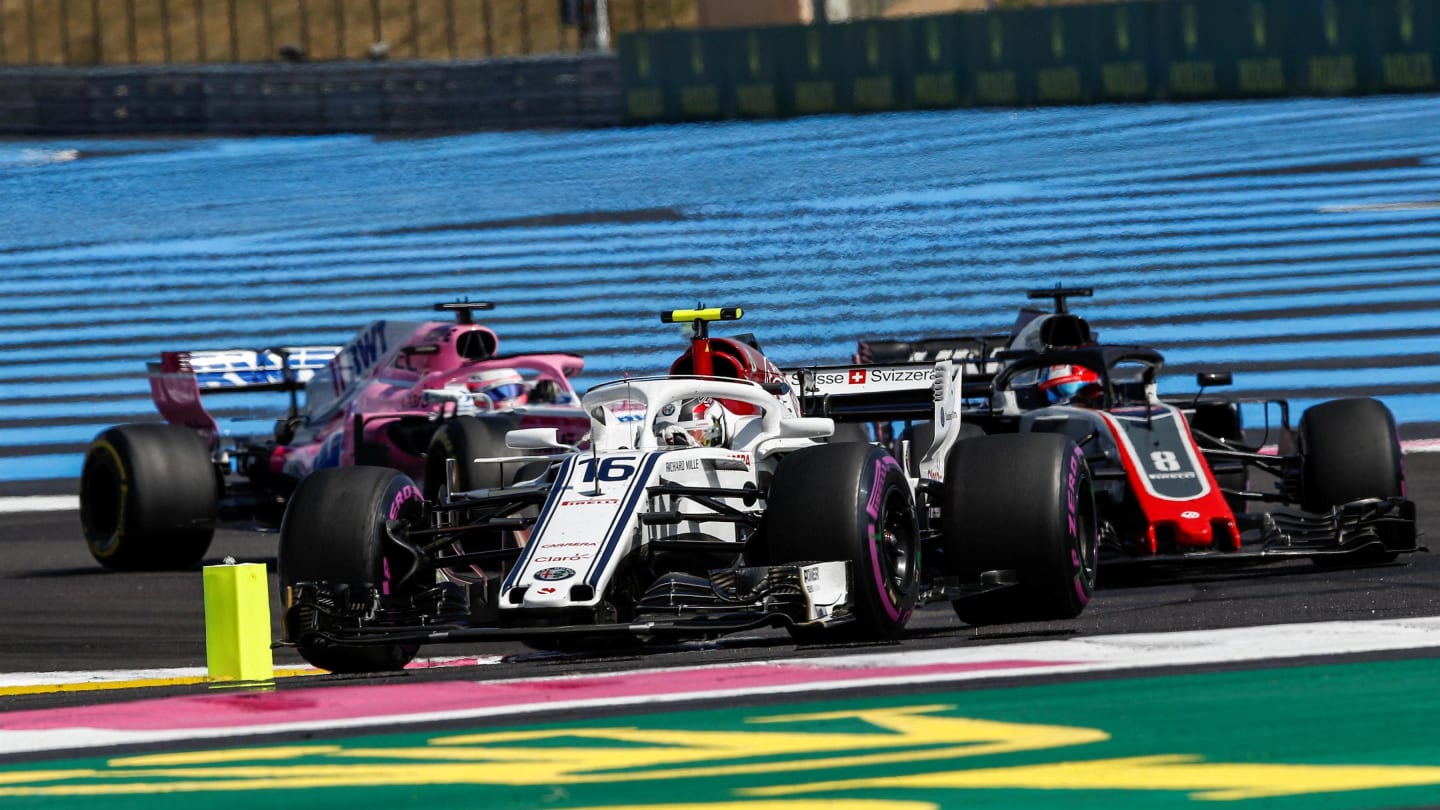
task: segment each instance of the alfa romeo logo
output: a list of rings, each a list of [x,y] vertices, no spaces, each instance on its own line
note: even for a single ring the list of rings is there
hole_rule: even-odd
[[[574,576],[576,573],[573,569],[562,567],[553,567],[540,570],[535,575],[535,579],[545,581],[555,581],[567,579]]]

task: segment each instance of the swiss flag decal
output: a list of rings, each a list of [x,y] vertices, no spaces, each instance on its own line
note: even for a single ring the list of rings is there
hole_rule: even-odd
[[[848,384],[864,384],[866,381],[866,369],[852,369],[849,373]]]

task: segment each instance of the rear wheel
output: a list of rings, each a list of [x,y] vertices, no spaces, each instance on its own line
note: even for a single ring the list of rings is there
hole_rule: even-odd
[[[917,422],[907,427],[900,435],[900,440],[909,442],[907,462],[909,476],[919,477],[919,465],[922,458],[929,449],[934,439],[934,426],[932,422]]]
[[[920,478],[920,464],[925,455],[930,449],[935,439],[934,422],[916,422],[905,429],[900,436],[901,441],[910,441],[908,460],[909,475],[913,478]],[[986,435],[984,429],[971,422],[962,422],[958,428],[957,441],[961,441],[979,436]]]
[[[900,636],[913,610],[919,590],[920,543],[914,503],[907,479],[895,459],[878,446],[856,443],[839,443],[801,449],[785,457],[778,466],[769,490],[764,523],[768,560],[773,564],[804,562],[849,561],[854,623],[829,630],[825,636],[886,640]],[[817,637],[814,628],[796,628],[791,633],[803,641]]]
[[[466,416],[446,421],[432,436],[426,456],[424,488],[426,500],[444,505],[452,485],[446,478],[446,461],[455,458],[457,471],[456,492],[505,487],[520,481],[530,481],[544,474],[551,463],[544,459],[528,462],[475,462],[476,458],[496,458],[517,455],[505,445],[505,435],[516,423],[509,417],[478,418]],[[471,551],[490,551],[523,544],[529,532],[496,531],[468,533],[463,547],[455,546],[456,554]],[[512,516],[536,516],[539,509],[528,507]],[[475,572],[481,577],[503,575],[503,571],[492,567],[487,573]]]
[[[427,583],[401,580],[411,561],[398,555],[386,538],[386,522],[393,519],[417,519],[422,513],[421,492],[406,475],[389,469],[373,467],[338,467],[319,470],[303,480],[292,497],[281,526],[279,546],[279,579],[282,593],[300,582],[313,582],[349,585],[353,588],[373,588],[392,596],[421,591]],[[334,672],[361,672],[399,670],[416,655],[418,644],[345,645],[304,638],[295,628],[287,627],[286,637],[297,641],[298,651],[311,665]]]
[[[500,487],[506,483],[501,464],[497,462],[475,462],[475,458],[495,458],[511,454],[505,444],[505,435],[510,425],[496,420],[463,416],[444,422],[431,438],[426,456],[424,487],[426,498],[435,501],[441,501],[441,491],[450,488],[446,478],[446,460],[456,460],[458,479],[458,491]]]
[[[182,570],[191,568],[201,561],[213,538],[221,480],[207,444],[193,428],[159,423],[122,425],[102,432],[89,446],[82,469],[80,487],[80,519],[85,540],[92,556],[103,565],[118,570]]]
[[[834,433],[829,437],[825,439],[826,443],[868,443],[872,441],[871,434],[863,423],[836,423]]]
[[[1401,451],[1393,416],[1384,403],[1368,398],[1350,398],[1321,403],[1306,410],[1299,423],[1299,449],[1301,468],[1301,506],[1309,512],[1327,512],[1333,507],[1360,499],[1400,497],[1405,494]],[[1390,562],[1398,556],[1395,552],[1379,551],[1356,557],[1344,558],[1344,564]],[[1317,557],[1316,562],[1322,565],[1332,564],[1331,558]]]
[[[955,444],[949,456],[942,500],[942,533],[947,562],[964,579],[977,579],[986,571],[1013,570],[1018,584],[955,600],[956,615],[969,624],[980,625],[1021,621],[1048,621],[1075,618],[1088,603],[1095,586],[1098,534],[1091,478],[1081,449],[1063,435],[1035,433],[975,437]]]

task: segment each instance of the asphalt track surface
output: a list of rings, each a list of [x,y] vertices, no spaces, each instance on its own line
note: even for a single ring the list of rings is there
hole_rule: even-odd
[[[276,689],[433,681],[513,679],[875,652],[923,650],[1109,635],[1231,628],[1293,623],[1440,616],[1440,553],[1417,553],[1403,564],[1348,570],[1321,570],[1306,562],[1290,562],[1239,571],[1193,573],[1102,588],[1082,616],[1068,622],[992,626],[980,629],[964,626],[944,604],[918,611],[904,638],[895,645],[796,646],[781,630],[749,633],[712,642],[578,654],[535,651],[521,644],[433,645],[422,649],[421,656],[477,656],[485,665],[445,667],[378,676],[321,675],[277,679]],[[104,570],[91,560],[80,536],[74,512],[0,514],[0,614],[8,617],[0,637],[0,673],[162,669],[206,666],[201,572],[117,573]],[[88,705],[197,692],[195,685],[0,696],[0,711]],[[1418,504],[1422,545],[1435,537],[1440,506],[1440,453],[1407,453],[1408,491]],[[229,556],[241,562],[265,562],[271,570],[272,619],[279,620],[274,571],[275,536],[221,531],[205,563],[214,564]],[[302,663],[292,649],[276,649],[276,666]]]

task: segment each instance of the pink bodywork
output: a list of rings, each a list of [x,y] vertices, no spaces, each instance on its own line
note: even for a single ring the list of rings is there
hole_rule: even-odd
[[[420,481],[424,471],[424,456],[396,445],[388,430],[400,420],[428,420],[433,416],[453,416],[455,405],[449,402],[425,403],[426,389],[464,388],[471,375],[484,370],[508,368],[522,371],[528,380],[554,382],[566,403],[526,405],[514,410],[486,411],[487,400],[480,396],[478,415],[506,413],[515,427],[556,427],[561,441],[576,442],[590,426],[568,379],[583,368],[583,359],[569,354],[493,355],[499,341],[491,330],[479,325],[449,322],[399,323],[378,321],[368,326],[305,386],[304,418],[290,442],[275,446],[270,459],[271,472],[299,478],[318,468],[355,464],[355,428],[363,423],[365,444],[386,447],[386,463]],[[155,405],[168,422],[192,427],[210,437],[213,445],[218,446],[221,432],[215,420],[201,404],[201,388],[184,352],[166,352],[151,370],[150,383]],[[478,344],[489,348],[485,359],[469,359],[461,353],[467,349],[473,355]]]

